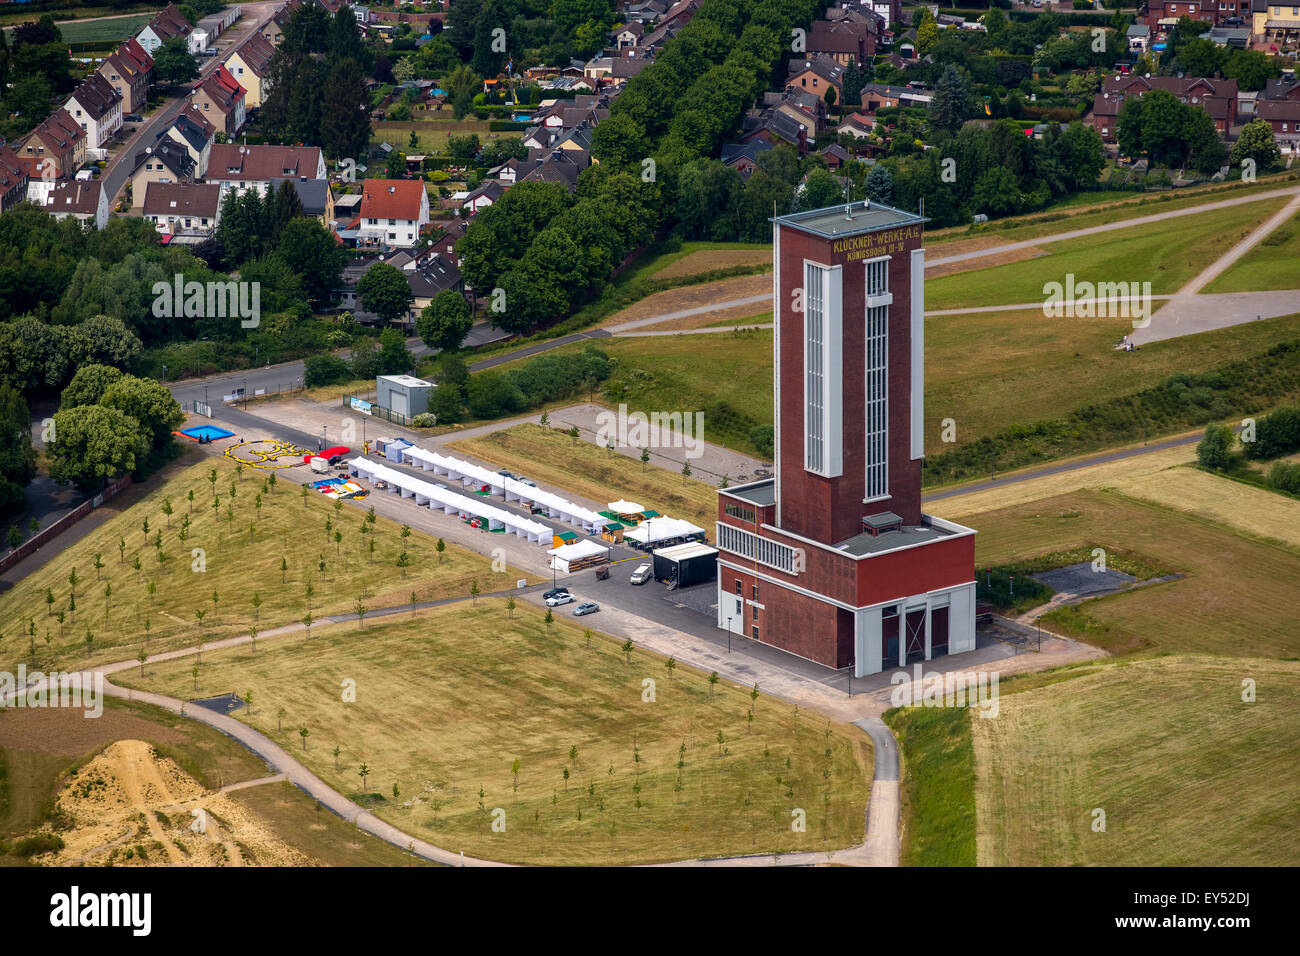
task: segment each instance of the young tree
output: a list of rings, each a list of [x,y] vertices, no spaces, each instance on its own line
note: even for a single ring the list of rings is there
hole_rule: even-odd
[[[307,739],[310,732],[308,728],[304,726],[298,728],[299,735],[301,739],[304,752],[307,750]]]
[[[469,591],[474,606],[476,607],[477,598],[481,592],[477,579],[473,579],[471,583]]]

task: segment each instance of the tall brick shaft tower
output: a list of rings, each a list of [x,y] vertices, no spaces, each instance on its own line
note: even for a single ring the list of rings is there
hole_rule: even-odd
[[[924,252],[921,246],[923,218],[893,208],[860,202],[774,218],[774,300],[775,477],[719,491],[718,626],[834,668],[851,668],[858,677],[917,660],[974,649],[974,530],[922,513]]]

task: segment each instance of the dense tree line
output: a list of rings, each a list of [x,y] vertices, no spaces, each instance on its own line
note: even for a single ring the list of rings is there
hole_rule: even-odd
[[[305,4],[293,13],[268,68],[269,90],[261,106],[260,122],[268,137],[282,142],[319,144],[330,157],[364,157],[371,134],[365,77],[374,66],[374,57],[359,36],[354,15],[345,4],[332,17],[317,4]]]
[[[51,14],[45,14],[36,21],[19,24],[11,32],[0,31],[0,130],[8,139],[20,136],[38,125],[53,110],[52,97],[69,94],[76,86],[67,45]]]

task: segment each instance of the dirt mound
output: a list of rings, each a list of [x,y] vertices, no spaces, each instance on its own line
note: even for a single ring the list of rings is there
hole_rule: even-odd
[[[63,849],[40,856],[40,862],[51,865],[292,866],[311,865],[315,862],[274,835],[257,817],[219,792],[205,790],[194,778],[142,740],[118,740],[68,777],[56,801],[59,815],[68,825],[58,833],[64,842]]]

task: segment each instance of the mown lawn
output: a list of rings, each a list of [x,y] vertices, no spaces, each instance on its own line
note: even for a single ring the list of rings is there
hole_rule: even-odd
[[[324,630],[312,638],[272,641],[252,655],[247,647],[205,653],[195,692],[190,659],[119,673],[120,682],[184,698],[253,691],[254,708],[233,713],[294,751],[323,779],[398,827],[454,851],[506,861],[548,864],[634,863],[760,852],[832,849],[861,842],[871,760],[869,738],[856,728],[797,713],[793,707],[721,681],[711,689],[705,675],[635,648],[627,655],[615,640],[593,632],[589,641],[575,619],[561,612],[549,628],[535,606],[508,612],[503,601],[479,599],[396,619]],[[299,727],[310,731],[304,752]],[[791,824],[806,818],[803,833]]]
[[[1300,731],[1300,663],[1270,659],[1168,656],[1150,659],[1088,665],[1048,676],[1064,678],[1016,692],[1015,680],[1003,686],[997,719],[970,719],[974,743],[979,866],[1272,866],[1293,864],[1300,855],[1300,764],[1294,758],[1294,742]]]
[[[449,543],[440,560],[433,539],[417,531],[403,538],[400,525],[377,515],[373,533],[360,533],[368,513],[365,504],[331,502],[314,490],[302,495],[303,468],[278,473],[274,490],[263,487],[268,472],[238,467],[219,457],[186,468],[16,584],[0,598],[7,622],[0,634],[0,649],[6,660],[43,666],[102,663],[134,656],[147,638],[150,653],[198,642],[296,622],[309,613],[307,586],[311,585],[310,611],[315,617],[350,610],[360,595],[370,608],[405,603],[414,591],[423,600],[466,594],[471,580],[490,581],[489,560]],[[404,550],[410,563],[403,574],[396,561]]]
[[[1226,292],[1300,289],[1300,216],[1299,214],[1263,240],[1235,264],[1202,291],[1207,293]]]
[[[937,310],[1038,302],[1046,300],[1045,284],[1053,282],[1065,284],[1067,274],[1073,274],[1076,282],[1150,282],[1152,295],[1173,293],[1248,234],[1261,221],[1281,208],[1285,200],[1277,197],[1215,211],[1048,244],[1040,257],[940,278],[926,283],[926,309]]]

